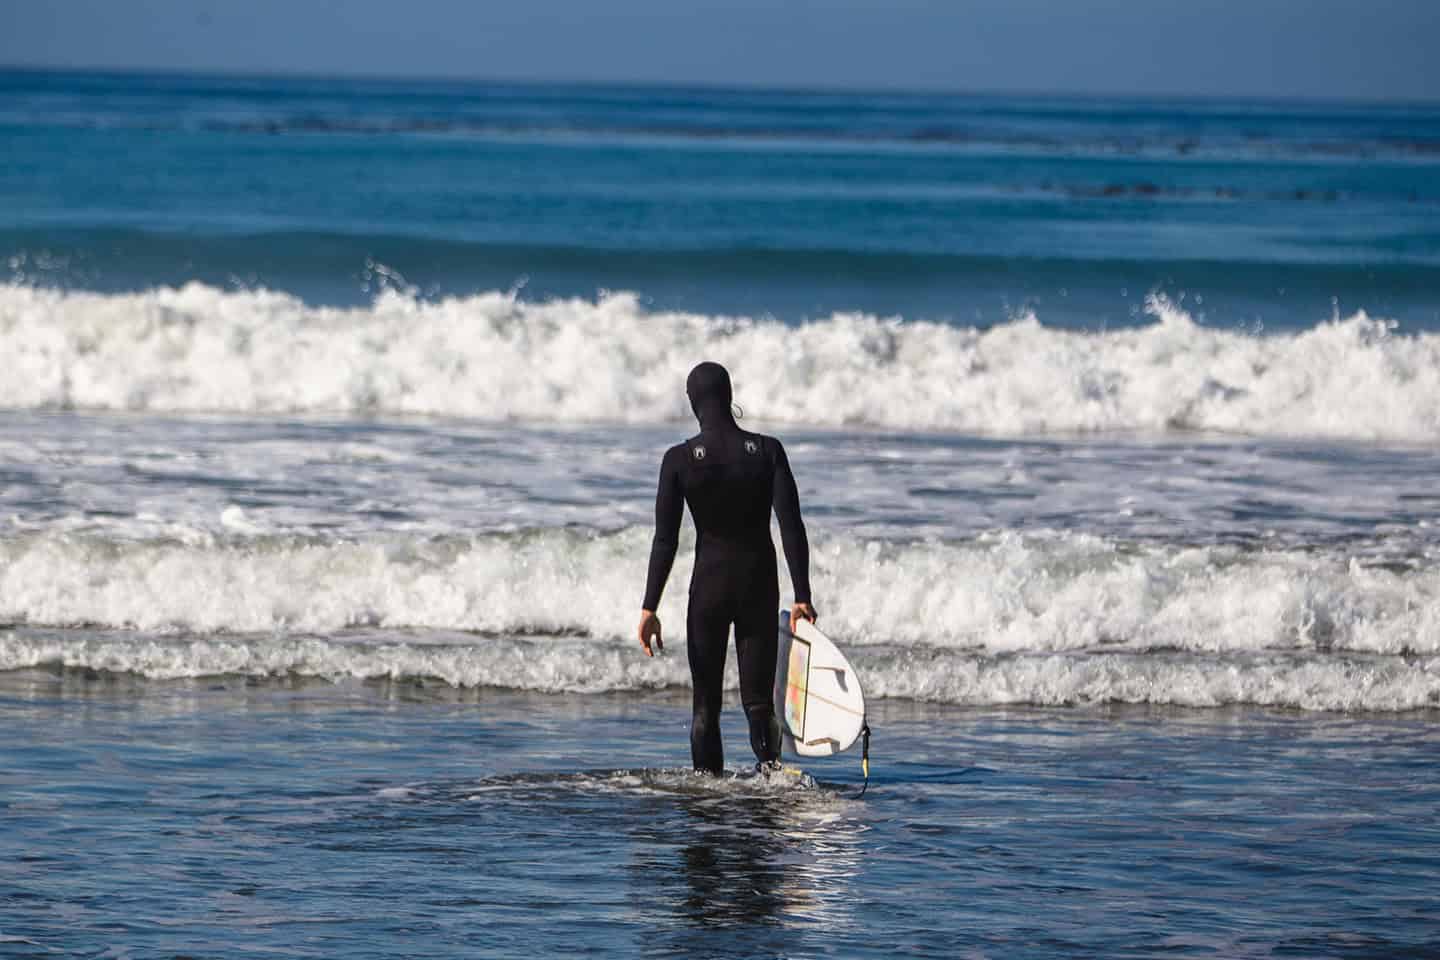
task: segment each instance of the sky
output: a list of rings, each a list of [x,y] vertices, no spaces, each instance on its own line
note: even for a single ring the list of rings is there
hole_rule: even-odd
[[[518,80],[923,90],[1440,100],[1440,0],[42,0],[0,0],[0,65],[260,73],[310,73]]]

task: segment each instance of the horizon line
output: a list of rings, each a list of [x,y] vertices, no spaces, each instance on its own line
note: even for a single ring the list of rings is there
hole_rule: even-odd
[[[1402,98],[1309,94],[1201,93],[1172,91],[1129,92],[1095,89],[1068,91],[1034,88],[976,88],[868,87],[837,84],[779,84],[702,81],[667,82],[637,79],[628,80],[567,77],[526,78],[464,74],[370,73],[359,71],[274,70],[233,68],[213,69],[143,66],[85,66],[0,61],[0,73],[174,77],[259,80],[299,80],[408,83],[443,83],[480,86],[565,87],[608,89],[695,91],[837,96],[877,95],[920,98],[929,97],[1040,98],[1064,100],[1089,100],[1176,101],[1440,108],[1440,98],[1410,97]]]

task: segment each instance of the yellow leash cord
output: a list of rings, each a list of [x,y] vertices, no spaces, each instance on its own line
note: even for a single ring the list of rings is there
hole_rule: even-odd
[[[871,735],[871,731],[867,723],[862,728],[862,771],[864,778],[861,791],[857,795],[857,799],[862,798],[868,788],[869,772],[869,752]]]

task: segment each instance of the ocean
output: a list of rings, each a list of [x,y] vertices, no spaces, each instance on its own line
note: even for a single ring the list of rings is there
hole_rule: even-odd
[[[1440,105],[608,87],[463,82],[0,71],[0,730],[0,957],[491,956],[1440,957],[1440,490]],[[800,485],[819,623],[851,656],[871,702],[872,774],[864,793],[857,755],[801,763],[805,776],[752,777],[732,661],[724,733],[731,776],[716,782],[689,773],[684,601],[694,541],[688,523],[664,602],[667,653],[647,660],[635,640],[661,453],[692,431],[683,377],[702,358],[728,365],[747,426],[782,438]]]

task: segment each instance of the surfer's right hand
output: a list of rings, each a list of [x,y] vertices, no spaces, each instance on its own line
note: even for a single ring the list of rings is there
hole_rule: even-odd
[[[662,626],[659,618],[652,610],[643,610],[638,630],[640,643],[647,657],[653,657],[655,651],[663,651]],[[652,651],[652,639],[654,646]]]
[[[808,621],[813,624],[817,621],[818,614],[810,602],[793,603],[790,621],[791,630],[792,634],[798,625],[799,621],[803,619]]]

